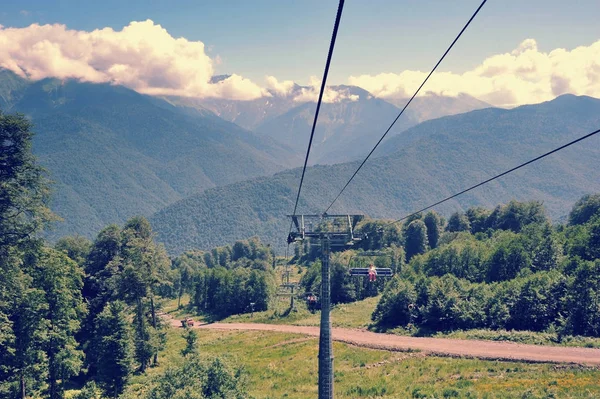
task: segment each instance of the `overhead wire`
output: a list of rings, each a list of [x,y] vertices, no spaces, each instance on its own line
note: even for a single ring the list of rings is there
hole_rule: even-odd
[[[334,199],[324,212],[325,215],[338,199],[361,169],[389,132],[423,87],[459,39],[488,0],[483,0],[482,2],[472,15],[468,21],[461,30],[424,80],[391,124],[353,174]]]
[[[339,27],[344,4],[344,0],[340,0],[339,3],[328,53],[319,95],[317,103],[316,110],[312,127],[301,176],[294,207],[292,215],[296,214],[297,209],[302,188],[308,161],[316,127],[320,109],[326,85],[327,78],[332,57]],[[290,225],[289,232],[291,232],[293,224],[291,220]],[[286,251],[286,258],[287,256],[287,249]]]
[[[383,231],[383,228],[400,222],[443,203],[455,198],[472,190],[513,172],[521,168],[557,152],[572,145],[591,137],[599,133],[600,133],[600,129],[598,129],[550,151],[543,154],[519,165],[494,176],[452,195],[414,212],[392,222],[383,225],[381,231]]]

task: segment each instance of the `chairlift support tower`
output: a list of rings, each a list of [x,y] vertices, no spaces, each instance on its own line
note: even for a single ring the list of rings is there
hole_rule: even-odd
[[[365,215],[289,215],[296,229],[289,234],[287,243],[300,242],[306,239],[318,239],[320,243],[322,268],[321,289],[321,314],[319,348],[319,364],[318,399],[334,399],[333,381],[333,354],[330,309],[331,305],[330,290],[330,268],[329,264],[331,247],[346,247],[351,246],[362,239],[362,235],[355,232],[356,225],[363,219]],[[321,224],[328,220],[333,221],[332,226],[325,226],[317,230],[313,230],[313,226]]]

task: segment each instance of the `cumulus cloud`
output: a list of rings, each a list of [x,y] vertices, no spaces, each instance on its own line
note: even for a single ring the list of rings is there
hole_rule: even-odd
[[[320,90],[321,82],[317,77],[311,75],[309,86],[300,88],[299,93],[295,94],[294,101],[297,102],[317,102]],[[328,86],[326,86],[322,101],[325,103],[335,103],[345,101],[357,101],[360,96],[350,93],[349,89],[339,89]]]
[[[295,86],[295,82],[288,80],[279,82],[274,76],[266,76],[266,86],[268,90],[278,95],[282,96],[286,96],[291,94]]]
[[[477,67],[462,74],[447,72],[435,73],[424,87],[425,91],[443,95],[455,96],[461,93],[466,93],[497,106],[509,106],[546,101],[565,93],[600,97],[600,40],[588,46],[582,46],[569,50],[559,48],[548,52],[542,52],[538,50],[537,42],[533,39],[526,39],[515,50],[509,53],[495,55],[486,59]],[[426,72],[406,70],[400,73],[384,73],[376,75],[351,76],[348,83],[361,87],[382,98],[399,98],[411,96],[426,76]]]
[[[246,100],[262,97],[265,93],[264,89],[247,79],[235,74],[214,84],[210,80],[214,73],[214,64],[221,61],[212,59],[206,54],[204,43],[171,36],[164,28],[150,20],[133,22],[118,32],[108,27],[90,32],[71,30],[62,24],[42,25],[34,24],[24,28],[10,28],[0,27],[0,67],[11,70],[22,76],[36,80],[48,77],[71,78],[92,82],[108,82],[124,85],[142,93],[158,95],[174,95],[196,97],[214,97]]]

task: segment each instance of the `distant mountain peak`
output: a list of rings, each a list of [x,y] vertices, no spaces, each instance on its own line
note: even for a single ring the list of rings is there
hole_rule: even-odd
[[[229,74],[223,74],[221,75],[216,75],[212,77],[211,76],[210,83],[213,84],[214,84],[225,80],[231,77],[233,75]]]

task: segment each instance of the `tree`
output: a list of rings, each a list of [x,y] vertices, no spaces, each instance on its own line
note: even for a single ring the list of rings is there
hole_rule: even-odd
[[[512,308],[511,327],[518,329],[538,331],[542,331],[546,329],[560,317],[564,311],[562,300],[566,295],[567,285],[565,277],[557,271],[549,272],[544,271],[531,275],[524,280],[519,297]]]
[[[189,355],[197,354],[198,350],[197,345],[198,337],[197,332],[190,328],[187,328],[183,336],[186,342],[186,347],[180,352],[185,358]]]
[[[420,220],[415,220],[409,224],[406,230],[405,237],[405,247],[407,262],[415,255],[424,253],[428,247],[427,230],[426,226],[424,222]]]
[[[93,380],[87,382],[83,387],[80,392],[73,396],[73,399],[102,399],[101,391]]]
[[[0,365],[0,378],[6,376],[7,385],[0,382],[0,393],[6,388],[23,398],[42,384],[45,365],[41,344],[43,337],[43,320],[41,316],[45,304],[40,290],[33,286],[33,280],[21,270],[22,260],[26,251],[34,251],[41,245],[34,235],[56,218],[47,207],[50,192],[48,180],[45,176],[45,172],[37,163],[31,152],[31,143],[33,135],[30,124],[23,115],[9,115],[0,113]]]
[[[47,205],[50,195],[49,184],[44,171],[37,163],[31,152],[31,143],[33,135],[31,131],[31,125],[23,115],[5,115],[0,112],[0,252],[8,247],[21,244],[29,239],[50,222],[57,219],[49,209]]]
[[[144,371],[149,364],[152,357],[155,365],[158,361],[158,352],[161,341],[158,330],[159,324],[156,313],[155,296],[160,285],[168,282],[169,267],[170,262],[163,247],[154,243],[154,236],[149,222],[144,217],[134,217],[127,222],[122,231],[121,258],[120,292],[123,298],[136,306],[135,326],[136,358],[140,364],[140,370]],[[148,305],[150,309],[150,319],[151,327],[147,325],[145,310]]]
[[[576,202],[571,211],[569,215],[569,225],[579,225],[587,223],[593,216],[600,213],[600,194],[591,195],[585,195]]]
[[[522,269],[531,268],[531,260],[529,252],[526,248],[520,236],[510,232],[506,232],[499,242],[487,262],[487,281],[489,282],[509,280],[515,278]]]
[[[580,335],[595,336],[600,335],[600,259],[593,262],[577,260],[578,266],[575,272],[575,278],[569,290],[569,308],[571,311],[568,320],[567,325],[571,333]]]
[[[501,208],[499,214],[495,215],[494,222],[491,227],[495,229],[510,230],[516,233],[520,232],[525,226],[532,224],[539,224],[547,222],[547,218],[542,203],[538,201],[524,202],[518,202],[513,200]]]
[[[79,350],[75,335],[79,331],[80,322],[86,314],[86,309],[81,294],[83,283],[83,271],[74,261],[68,258],[65,254],[49,248],[42,248],[40,252],[33,260],[33,264],[28,266],[33,277],[33,284],[43,292],[46,305],[44,309],[43,316],[47,324],[43,348],[48,360],[48,374],[49,396],[52,399],[62,398],[64,385],[69,378],[79,373],[83,362],[83,352]]]
[[[128,382],[133,369],[133,345],[130,324],[127,309],[124,303],[116,301],[107,303],[104,309],[96,318],[94,322],[94,345],[95,357],[98,361],[97,374],[97,379],[107,394],[114,398],[118,397],[123,391]]]
[[[593,218],[587,225],[589,232],[589,238],[587,248],[588,260],[600,259],[600,215]]]
[[[3,328],[3,344],[0,350],[1,357],[0,368],[0,381],[4,381],[0,386],[4,385],[0,391],[7,391],[12,393],[7,397],[17,397],[23,399],[44,388],[43,384],[47,375],[47,359],[43,350],[43,343],[45,339],[45,321],[43,317],[47,307],[43,291],[33,286],[33,282],[31,277],[18,268],[9,269],[10,274],[2,274],[1,284],[9,290],[0,290],[0,295],[7,294],[14,294],[5,301],[0,303],[7,306],[7,312],[2,316]],[[12,258],[16,265],[21,260],[17,258]],[[0,263],[0,267],[5,266]]]
[[[452,214],[448,220],[447,227],[446,225],[446,230],[450,232],[454,232],[469,231],[470,229],[470,223],[468,217],[464,213],[460,212],[455,212],[457,213]]]
[[[153,378],[150,383],[150,389],[141,399],[202,399],[206,398],[215,399],[244,399],[249,397],[246,389],[245,374],[241,368],[235,369],[225,363],[221,359],[217,358],[207,365],[196,356],[188,356],[181,366],[168,368],[167,370]],[[126,392],[124,398],[140,398],[139,394],[129,396]]]
[[[540,225],[534,225],[535,227],[527,231],[527,235],[532,241],[531,249],[532,255],[532,270],[536,271],[557,269],[558,264],[558,260],[560,252],[560,248],[552,228],[548,222],[538,227]]]
[[[89,375],[94,375],[97,368],[98,361],[95,357],[95,351],[91,350],[93,345],[94,327],[96,317],[102,312],[106,304],[111,300],[116,299],[118,284],[117,277],[121,272],[121,229],[115,225],[110,225],[101,230],[91,246],[85,261],[85,274],[82,292],[83,298],[88,304],[88,314],[79,333],[79,339],[86,353],[86,363]]]
[[[429,211],[425,216],[423,220],[426,226],[427,230],[427,235],[428,239],[429,247],[433,249],[437,247],[443,224],[442,218],[434,211]]]
[[[381,298],[376,307],[371,317],[374,322],[380,326],[390,327],[401,326],[405,326],[411,322],[416,312],[415,304],[417,295],[414,287],[411,283],[404,281],[397,276],[396,275],[386,287]]]
[[[83,267],[86,259],[89,254],[91,247],[91,242],[87,238],[80,236],[73,236],[71,237],[64,237],[58,240],[55,245],[54,248],[59,251],[63,252],[71,259],[75,261],[78,265]]]
[[[469,221],[471,233],[474,234],[478,233],[483,232],[487,229],[486,224],[487,219],[490,215],[490,211],[484,208],[480,207],[471,207],[465,213]]]

